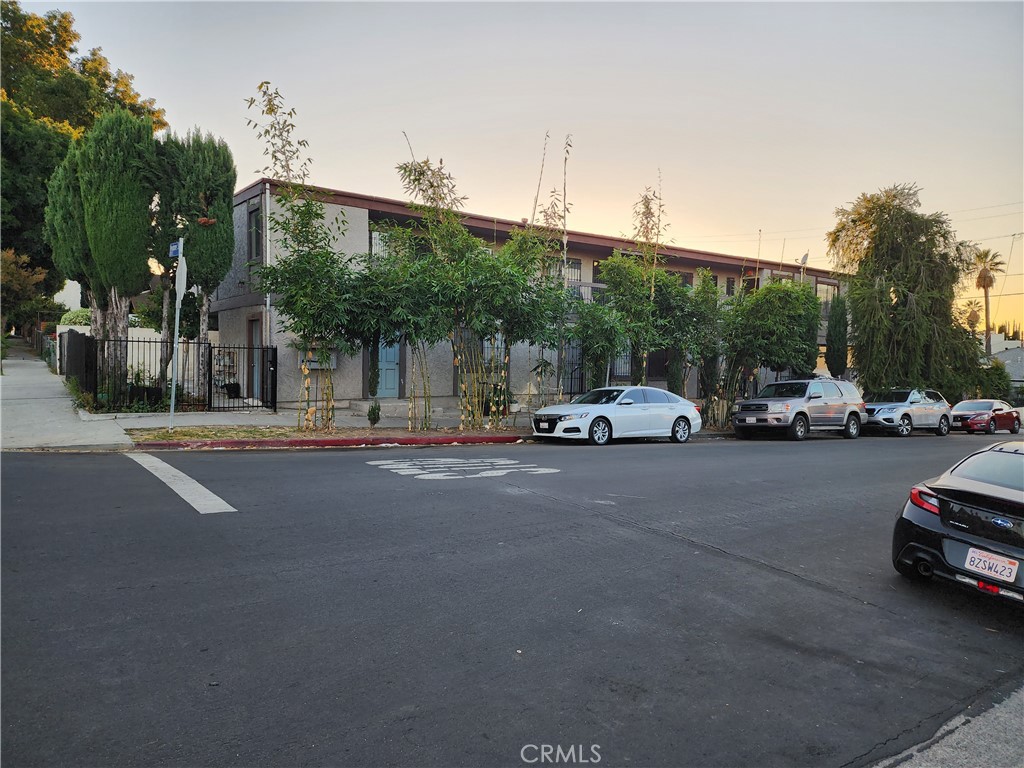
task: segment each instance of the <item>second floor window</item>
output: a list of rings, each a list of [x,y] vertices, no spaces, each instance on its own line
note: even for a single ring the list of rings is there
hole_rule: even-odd
[[[725,292],[727,296],[732,296],[735,294],[736,282],[736,278],[732,277],[728,277],[726,280],[726,288]]]
[[[250,282],[253,277],[255,268],[263,264],[263,247],[262,216],[260,207],[248,209],[247,218],[247,250],[246,254],[247,272]]]
[[[582,271],[581,260],[579,259],[569,258],[566,263],[566,274],[568,282],[582,282]]]

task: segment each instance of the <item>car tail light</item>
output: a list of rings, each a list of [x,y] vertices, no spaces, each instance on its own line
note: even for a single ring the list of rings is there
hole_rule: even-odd
[[[701,408],[699,405],[695,405],[694,407],[696,412],[700,414]]]
[[[1000,590],[998,586],[986,583],[986,582],[979,580],[977,584],[978,589],[992,594],[999,594]]]
[[[938,498],[931,493],[930,490],[923,486],[916,486],[911,490],[910,497],[911,504],[937,515],[941,513],[938,504]]]

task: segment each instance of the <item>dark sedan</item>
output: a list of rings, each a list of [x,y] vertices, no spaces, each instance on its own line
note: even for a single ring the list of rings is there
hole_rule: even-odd
[[[938,477],[914,486],[894,529],[892,547],[893,566],[901,575],[912,579],[936,576],[974,587],[983,592],[1024,602],[1024,571],[1020,567],[1024,554],[1024,440],[996,444],[968,456]]]
[[[1020,414],[1007,403],[1001,400],[983,399],[961,401],[951,408],[952,421],[951,429],[965,431],[969,433],[978,432],[984,432],[991,434],[999,430],[1007,430],[1013,434],[1019,433],[1021,424]]]

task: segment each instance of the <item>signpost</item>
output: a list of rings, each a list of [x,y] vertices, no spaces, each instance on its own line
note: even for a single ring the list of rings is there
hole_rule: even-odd
[[[175,281],[175,290],[176,294],[172,365],[172,382],[170,402],[169,431],[173,431],[173,421],[175,408],[178,370],[180,316],[183,295],[188,290],[187,273],[187,265],[183,250],[183,237],[170,244],[169,255],[170,259],[177,261],[177,265]]]

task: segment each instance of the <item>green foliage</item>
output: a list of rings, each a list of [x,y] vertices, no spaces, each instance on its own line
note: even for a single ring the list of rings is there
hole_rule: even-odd
[[[373,401],[369,408],[368,407],[367,417],[370,427],[375,427],[380,420],[381,416],[381,411],[380,404],[376,397],[374,397]]]
[[[82,136],[103,112],[120,107],[137,116],[151,118],[154,131],[166,127],[163,110],[156,108],[152,99],[142,99],[132,86],[132,76],[120,70],[114,72],[98,47],[84,56],[76,57],[79,34],[73,29],[74,17],[66,11],[49,11],[42,16],[24,11],[16,1],[3,0],[0,15],[0,81],[3,85],[0,124],[0,164],[2,211],[0,238],[4,245],[30,257],[33,266],[48,270],[47,280],[38,287],[41,294],[52,295],[61,287],[61,278],[78,279],[54,269],[44,232],[47,181],[66,154],[71,139]]]
[[[61,317],[59,321],[61,325],[69,325],[82,326],[90,324],[91,314],[91,310],[87,308],[82,308],[68,311]]]
[[[230,269],[234,247],[234,233],[232,211],[236,172],[232,153],[224,141],[194,129],[183,139],[165,140],[170,150],[165,156],[175,168],[167,173],[173,178],[170,208],[176,220],[181,223],[181,235],[187,239],[186,253],[190,283],[208,294],[215,290]]]
[[[627,343],[626,335],[617,311],[610,303],[578,301],[572,306],[576,321],[568,328],[568,336],[580,344],[587,389],[603,386],[607,383],[607,370],[614,358]]]
[[[47,279],[38,285],[37,293],[51,295],[61,288],[62,274],[56,269],[45,238],[44,211],[47,201],[47,181],[67,152],[70,141],[70,132],[45,121],[35,119],[30,112],[4,98],[0,102],[0,136],[2,147],[0,154],[0,177],[3,181],[0,191],[0,236],[5,248],[12,248],[18,253],[28,256],[33,267],[47,269]]]
[[[164,110],[156,108],[154,100],[141,98],[133,86],[133,76],[120,70],[112,72],[110,63],[97,47],[84,56],[75,57],[80,36],[74,28],[74,16],[66,11],[49,11],[43,16],[24,12],[15,0],[3,0],[0,16],[0,74],[7,97],[39,118],[45,118],[55,123],[65,123],[72,129],[89,129],[103,112],[122,107],[136,116],[150,118],[156,131],[165,128]]]
[[[39,296],[37,287],[46,277],[45,270],[32,266],[28,256],[18,254],[12,249],[8,248],[0,252],[0,304],[4,317],[16,316],[22,307],[30,303]]]
[[[605,295],[617,311],[635,362],[643,359],[645,352],[660,345],[662,341],[660,327],[651,294],[651,278],[642,260],[634,255],[615,251],[601,266],[601,276],[607,287]],[[646,372],[641,365],[635,365],[631,373],[632,382],[637,385],[646,380]]]
[[[83,141],[78,164],[86,232],[90,251],[102,281],[125,297],[138,293],[148,286],[150,274],[146,258],[151,223],[152,177],[155,167],[155,154],[151,123],[147,118],[137,118],[127,111],[119,109],[102,115]]]
[[[719,377],[720,359],[723,352],[722,337],[722,330],[724,315],[721,296],[709,270],[705,268],[696,270],[694,288],[691,298],[691,304],[694,320],[691,356],[698,364],[698,393],[700,398],[709,399],[717,389]]]
[[[974,379],[978,363],[977,345],[953,314],[955,287],[971,268],[974,247],[958,241],[945,214],[920,214],[918,190],[914,185],[897,185],[873,194],[862,194],[849,209],[836,209],[837,223],[827,237],[836,271],[845,275],[851,323],[852,360],[864,389],[884,389],[896,386],[929,386],[950,393]]]
[[[65,278],[79,282],[96,297],[104,297],[107,289],[91,256],[85,226],[85,216],[78,170],[80,151],[79,145],[73,144],[50,178],[44,218],[46,239],[52,250],[54,264]]]
[[[827,325],[825,361],[830,374],[834,377],[840,377],[846,372],[849,352],[848,347],[848,318],[846,300],[842,295],[837,295],[832,301]]]
[[[974,396],[982,398],[1010,399],[1012,392],[1012,382],[1004,363],[998,359],[992,359],[985,365],[980,367],[975,382]]]
[[[785,281],[768,284],[750,294],[746,307],[745,328],[747,353],[755,364],[768,367],[776,371],[791,370],[796,377],[805,377],[813,374],[818,357],[817,333],[820,317],[820,304],[810,284]]]

